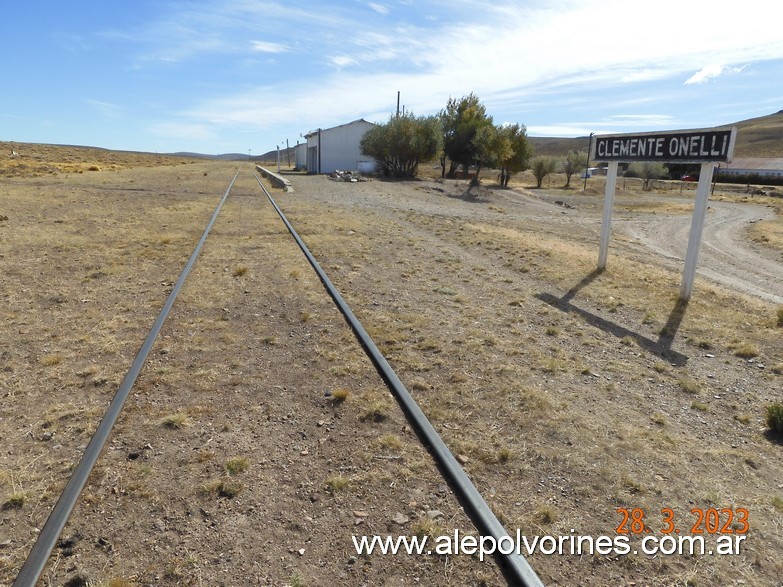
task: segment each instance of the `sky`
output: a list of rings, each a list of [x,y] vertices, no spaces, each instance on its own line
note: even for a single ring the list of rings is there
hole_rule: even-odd
[[[261,154],[287,142],[292,146],[310,131],[360,119],[384,123],[396,109],[398,91],[402,108],[416,115],[436,115],[451,98],[476,93],[495,122],[525,124],[529,136],[565,136],[688,129],[722,125],[783,110],[783,1],[661,0],[652,3],[633,0],[430,0],[267,1],[263,0],[2,0],[0,7],[0,141],[85,145],[139,151]]]

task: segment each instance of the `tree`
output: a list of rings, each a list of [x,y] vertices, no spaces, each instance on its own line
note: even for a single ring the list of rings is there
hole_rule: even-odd
[[[433,116],[427,117],[415,117],[411,112],[403,115],[392,115],[386,124],[376,125],[365,133],[361,141],[361,149],[363,154],[374,158],[378,164],[379,170],[383,175],[402,178],[410,178],[415,177],[420,163],[436,159],[442,148],[442,132],[439,119]]]
[[[640,177],[643,181],[643,191],[650,190],[650,183],[652,179],[656,179],[668,177],[669,173],[667,168],[662,163],[652,162],[635,162],[630,164],[625,176],[628,177]]]
[[[503,151],[511,148],[506,143],[494,125],[485,125],[478,128],[472,142],[475,149],[476,180],[478,180],[481,170],[484,165],[491,165],[503,155]]]
[[[498,126],[498,143],[496,152],[498,156],[496,162],[501,170],[501,185],[506,188],[511,174],[523,171],[529,167],[532,153],[532,148],[527,139],[525,126],[517,124]]]
[[[580,151],[572,150],[567,153],[565,157],[561,162],[561,165],[563,172],[566,176],[566,183],[563,189],[568,189],[570,186],[571,176],[574,174],[579,172],[585,165],[588,155],[586,151]]]
[[[547,156],[538,156],[533,158],[531,164],[531,169],[537,181],[536,188],[541,188],[543,180],[546,176],[554,172],[557,167],[557,159]]]
[[[485,107],[475,94],[471,93],[460,99],[450,98],[445,109],[440,112],[439,116],[441,120],[443,129],[443,143],[444,151],[441,159],[442,175],[446,175],[445,166],[446,156],[450,161],[450,166],[447,177],[455,177],[458,166],[462,166],[466,178],[471,164],[478,163],[479,150],[486,147],[487,134],[492,131],[482,131],[479,135],[478,141],[474,141],[480,128],[493,126],[492,117],[487,115]]]

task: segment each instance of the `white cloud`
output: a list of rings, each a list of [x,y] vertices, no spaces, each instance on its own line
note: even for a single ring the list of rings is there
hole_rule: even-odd
[[[341,68],[346,67],[357,64],[357,61],[355,59],[345,55],[340,55],[338,56],[334,56],[330,58],[330,61],[336,66]]]
[[[385,6],[380,4],[371,2],[370,4],[369,2],[369,7],[376,12],[382,15],[386,15],[390,12],[389,11],[388,7]]]
[[[290,50],[287,46],[282,44],[266,41],[252,41],[252,50],[257,52],[268,53],[281,53],[286,52]]]
[[[592,132],[596,134],[610,134],[616,132],[618,128],[623,129],[643,129],[647,130],[660,129],[671,129],[678,125],[677,121],[668,115],[642,114],[627,114],[607,117],[601,120],[574,122],[546,125],[533,125],[528,128],[528,135],[533,136],[546,136],[567,137],[586,136]]]
[[[724,65],[712,64],[702,68],[702,69],[687,79],[684,83],[686,85],[699,84],[704,83],[713,78],[715,78],[728,73],[739,73],[748,65],[744,65],[739,67],[729,67]]]
[[[220,50],[263,25],[272,9],[277,35],[289,41],[294,49],[266,41],[251,41],[259,51],[281,48],[297,52],[308,65],[318,65],[303,79],[273,78],[271,84],[205,98],[186,111],[187,119],[234,131],[246,124],[256,129],[291,124],[301,125],[300,132],[394,110],[398,89],[408,110],[422,115],[439,111],[450,97],[475,92],[493,112],[496,105],[503,105],[503,119],[526,120],[526,106],[535,103],[552,110],[552,120],[569,120],[567,107],[585,109],[587,97],[603,91],[612,108],[642,111],[673,91],[664,90],[629,96],[626,87],[662,80],[675,80],[702,68],[687,80],[689,85],[737,70],[739,64],[768,59],[783,59],[783,42],[778,19],[757,17],[758,12],[770,10],[766,0],[746,0],[746,6],[729,19],[708,0],[661,0],[654,10],[645,11],[644,26],[635,26],[623,0],[561,0],[556,6],[527,0],[498,0],[481,12],[475,0],[439,0],[414,4],[386,19],[367,15],[368,23],[359,22],[343,3],[327,2],[312,10],[289,8],[277,3],[255,3],[248,0],[240,3],[237,15],[232,9],[234,2],[212,2],[216,18],[200,18]],[[530,127],[530,131],[572,135],[624,127],[645,128],[677,127],[678,121],[665,115],[628,115],[602,120]],[[699,26],[687,28],[671,26],[671,13],[682,22],[699,21]],[[208,23],[230,19],[233,28],[213,30]],[[372,2],[366,5],[383,16],[390,14],[385,5]],[[334,69],[350,68],[351,75],[336,75]],[[753,30],[753,35],[737,35],[736,30]],[[428,20],[432,14],[447,14],[442,18]],[[727,65],[702,67],[710,61]]]

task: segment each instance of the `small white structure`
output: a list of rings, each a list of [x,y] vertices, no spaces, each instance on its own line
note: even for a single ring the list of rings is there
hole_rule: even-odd
[[[326,129],[319,129],[306,134],[307,144],[306,169],[311,173],[324,174],[332,173],[337,170],[350,171],[372,172],[375,168],[375,162],[372,158],[362,155],[360,144],[363,135],[375,125],[363,119],[359,119],[349,123]]]
[[[305,143],[298,144],[294,147],[295,165],[297,169],[305,169],[307,166],[307,144]]]

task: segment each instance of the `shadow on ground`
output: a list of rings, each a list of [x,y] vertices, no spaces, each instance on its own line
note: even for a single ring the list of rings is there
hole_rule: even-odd
[[[618,338],[631,337],[643,350],[660,356],[677,366],[683,366],[687,361],[689,357],[672,349],[673,341],[684,317],[687,307],[687,301],[678,300],[671,312],[666,324],[661,331],[660,336],[656,341],[572,304],[571,300],[576,296],[578,292],[593,282],[603,271],[596,269],[585,277],[560,298],[548,293],[539,293],[534,297],[564,312],[577,314],[591,325]]]

